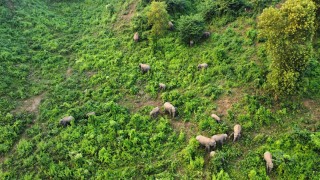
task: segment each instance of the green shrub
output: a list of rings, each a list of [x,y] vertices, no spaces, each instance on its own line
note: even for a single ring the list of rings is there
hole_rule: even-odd
[[[235,17],[243,13],[245,8],[247,7],[245,1],[241,0],[217,0],[215,1],[207,0],[202,4],[201,11],[206,21],[210,21],[214,18],[225,16],[229,17],[227,18],[235,19]]]
[[[201,171],[204,165],[204,160],[202,156],[197,156],[196,155],[195,160],[191,160],[189,166],[189,168],[190,170]]]
[[[185,13],[189,10],[191,5],[190,1],[186,0],[165,0],[168,7],[167,8],[169,13],[172,14],[181,14]]]
[[[191,15],[189,16],[181,16],[179,20],[178,21],[178,26],[177,28],[179,32],[181,38],[183,42],[188,43],[192,40],[195,42],[199,41],[202,36],[203,31],[204,33],[205,24],[203,18],[199,15]]]
[[[228,173],[224,172],[224,170],[219,170],[221,171],[217,174],[213,174],[212,176],[212,180],[227,180],[231,179]]]

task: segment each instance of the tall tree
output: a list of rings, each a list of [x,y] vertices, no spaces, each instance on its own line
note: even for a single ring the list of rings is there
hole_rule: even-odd
[[[265,9],[259,18],[258,26],[260,29],[260,36],[267,38],[266,46],[267,52],[272,61],[267,79],[269,87],[274,91],[276,96],[283,95],[293,95],[297,93],[300,85],[299,82],[306,68],[308,62],[312,54],[312,41],[315,31],[315,12],[316,8],[314,3],[310,0],[287,0],[279,9],[273,8],[269,8]]]
[[[165,31],[168,27],[169,16],[167,10],[166,11],[167,6],[165,2],[157,2],[153,1],[151,4],[150,9],[147,13],[148,20],[148,24],[153,26],[152,27],[151,32],[152,36],[156,38],[163,35]]]

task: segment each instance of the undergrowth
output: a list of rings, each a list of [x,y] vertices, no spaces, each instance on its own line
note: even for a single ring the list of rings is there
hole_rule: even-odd
[[[178,30],[168,31],[164,37],[155,42],[148,39],[150,27],[142,26],[148,1],[87,1],[40,1],[21,0],[12,4],[8,1],[1,3],[0,90],[1,156],[0,175],[1,179],[46,179],[51,178],[74,179],[180,178],[233,179],[266,179],[319,178],[319,129],[318,116],[304,107],[302,102],[307,98],[317,101],[319,97],[319,61],[317,56],[312,60],[306,73],[306,87],[304,96],[282,101],[275,101],[264,89],[269,63],[266,54],[263,40],[257,38],[256,17],[265,6],[274,5],[279,1],[241,1],[235,4],[229,4],[211,19],[206,18],[206,29],[212,33],[208,39],[201,39],[192,48],[180,40]],[[215,158],[211,158],[195,139],[196,135],[231,134],[236,123],[242,124],[243,133],[239,141],[234,143],[228,139],[224,146],[217,146]],[[214,6],[205,6],[210,1],[184,1],[167,1],[172,22],[176,23],[181,15],[211,13]],[[177,107],[177,116],[172,118],[162,112],[159,117],[152,119],[148,113],[156,105],[162,105],[167,100]],[[17,112],[23,101],[45,92],[46,94],[39,107],[39,113],[23,111]],[[263,154],[267,150],[273,154],[274,168],[270,175],[266,174]],[[59,125],[59,119],[71,115],[76,119],[66,128]],[[143,74],[138,70],[139,63],[151,64],[151,71]],[[222,123],[218,123],[210,117],[210,113],[216,113],[222,118]],[[133,34],[137,30],[142,36],[138,43],[133,42]],[[208,63],[208,69],[198,70],[197,64]],[[160,92],[158,83],[166,83],[166,90]],[[97,115],[86,117],[87,113],[94,111]],[[314,109],[319,109],[319,104],[315,104]],[[216,3],[228,2],[221,0]],[[226,101],[232,98],[236,100]]]

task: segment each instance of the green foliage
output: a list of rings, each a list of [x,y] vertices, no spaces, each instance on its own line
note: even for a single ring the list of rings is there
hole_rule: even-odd
[[[20,140],[20,141],[17,146],[17,152],[19,156],[19,157],[23,157],[27,156],[31,153],[33,148],[33,144],[31,142],[24,139]]]
[[[31,122],[32,116],[27,114],[19,114],[15,116],[12,116],[14,115],[8,113],[5,117],[0,117],[0,126],[1,124],[0,131],[1,129],[0,141],[1,145],[0,146],[0,154],[3,154],[9,151],[11,147],[14,143],[19,137],[19,135],[23,133],[24,128]]]
[[[310,0],[301,0],[297,1],[289,0],[282,5],[280,9],[269,8],[264,11],[259,18],[259,26],[261,30],[260,33],[262,36],[267,38],[267,51],[272,61],[270,69],[270,73],[268,76],[268,82],[272,90],[278,95],[290,95],[297,94],[297,91],[301,85],[300,80],[312,55],[312,39],[314,34],[315,28],[314,24],[315,20],[315,6]]]
[[[227,173],[222,170],[217,174],[213,174],[212,176],[212,180],[226,180],[231,179],[228,174],[229,173]]]
[[[311,135],[311,139],[312,143],[314,146],[315,150],[320,150],[320,133],[318,132],[316,133]]]
[[[191,4],[190,1],[186,0],[165,0],[165,1],[168,6],[167,8],[169,13],[172,14],[178,15],[180,14],[187,13],[189,9],[190,10],[191,6],[190,8]]]
[[[308,66],[305,72],[305,76],[303,79],[303,83],[305,84],[304,89],[304,94],[310,97],[313,96],[317,96],[318,89],[320,88],[320,81],[318,77],[320,76],[320,66],[319,61],[313,58],[310,61]]]
[[[320,24],[319,22],[320,18],[320,1],[318,0],[312,0],[314,3],[316,7],[316,11],[315,9],[316,13],[316,17],[315,24],[317,31],[318,34],[319,32],[320,28],[319,30]]]
[[[246,7],[246,5],[245,1],[241,0],[217,0],[215,1],[207,0],[202,4],[201,11],[202,13],[204,18],[206,21],[210,21],[214,18],[218,18],[224,16],[228,17],[231,20],[233,20],[239,15],[243,12]]]
[[[317,105],[306,108],[296,100],[279,103],[271,101],[261,88],[266,79],[268,63],[263,39],[256,38],[255,16],[250,1],[210,1],[223,4],[221,15],[213,17],[211,22],[201,23],[211,35],[206,41],[192,48],[182,45],[178,39],[181,32],[171,31],[158,39],[156,49],[148,39],[151,27],[146,14],[150,9],[148,0],[139,1],[111,0],[107,2],[103,0],[69,1],[61,1],[19,0],[11,10],[8,4],[0,5],[0,59],[1,63],[0,100],[0,179],[180,179],[268,179],[262,154],[267,150],[273,153],[275,167],[269,177],[278,179],[307,178],[318,179],[319,140],[318,125],[312,108],[317,109]],[[214,150],[217,154],[212,159],[203,146],[198,143],[195,137],[200,134],[208,136],[223,133],[231,134],[235,123],[242,124],[242,135],[237,142],[233,142],[228,138],[224,145],[218,145]],[[204,1],[167,0],[168,10],[172,16],[170,20],[177,23],[180,15],[203,14]],[[315,101],[319,94],[319,68],[318,57],[314,56],[307,68],[304,79],[307,85],[305,91],[307,96]],[[25,112],[25,102],[33,102],[33,97],[41,94],[42,99],[40,105],[35,112]],[[162,105],[166,101],[171,102],[177,109],[178,116],[172,118],[164,113]],[[59,125],[59,120],[66,115],[73,115],[75,119],[70,126],[64,127]],[[151,65],[151,71],[144,74],[138,69],[138,63],[147,63]],[[132,30],[138,31],[144,41],[137,43],[132,42]],[[160,115],[156,118],[150,118],[149,111],[156,106],[160,106]],[[210,117],[210,113],[217,113],[223,121],[218,123]],[[198,71],[197,64],[207,62],[209,68]],[[159,82],[167,84],[166,90],[159,90],[158,86]],[[264,1],[263,6],[274,5],[277,1]],[[96,115],[86,117],[87,113],[93,111]],[[315,45],[315,52],[319,51]]]
[[[111,4],[107,4],[106,7],[106,11],[107,11],[109,16],[113,15],[115,11],[114,6]]]
[[[265,100],[256,96],[250,96],[246,95],[243,99],[243,102],[238,104],[234,106],[233,110],[228,112],[230,120],[231,119],[233,119],[233,121],[238,122],[246,129],[252,129],[259,128],[265,126],[269,126],[275,123],[279,123],[281,122],[280,117],[286,114],[281,111],[274,113],[273,114],[270,108],[270,104],[265,104],[264,106],[261,102]]]
[[[205,26],[203,19],[200,15],[192,15],[188,16],[181,16],[178,22],[178,29],[180,36],[181,40],[187,43],[192,40],[196,42],[199,41],[202,36],[202,34],[204,31],[204,24]]]
[[[150,6],[150,8],[148,12],[147,11],[148,23],[150,25],[152,25],[151,31],[151,35],[155,38],[156,38],[163,35],[168,26],[168,20],[169,16],[166,9],[167,7],[168,6],[164,3],[166,2],[159,2],[153,1]]]
[[[255,13],[260,13],[271,4],[274,5],[277,3],[279,3],[280,0],[251,0],[248,5],[250,6]]]
[[[131,22],[132,26],[133,32],[141,32],[146,31],[150,29],[150,26],[148,24],[148,19],[145,13],[146,12],[140,12],[142,13],[138,13],[133,17]]]

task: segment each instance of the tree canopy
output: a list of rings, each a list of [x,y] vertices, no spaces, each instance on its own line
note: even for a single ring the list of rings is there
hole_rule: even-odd
[[[288,0],[278,9],[272,7],[265,9],[259,18],[258,25],[260,29],[260,36],[267,38],[266,46],[268,54],[272,61],[268,78],[268,83],[272,89],[278,95],[284,94],[289,95],[296,94],[299,86],[299,82],[307,65],[309,60],[312,55],[312,40],[315,30],[315,6],[313,2],[309,0]]]
[[[157,2],[153,1],[150,6],[150,10],[147,12],[148,22],[149,25],[152,25],[151,34],[155,37],[157,37],[163,35],[168,26],[168,20],[169,16],[167,10],[166,11],[167,5],[166,6],[165,2]]]

